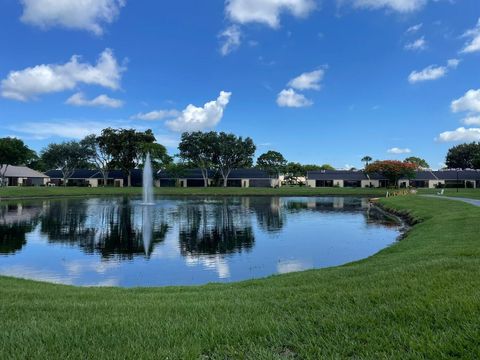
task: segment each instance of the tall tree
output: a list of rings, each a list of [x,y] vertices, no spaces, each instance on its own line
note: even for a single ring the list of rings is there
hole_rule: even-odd
[[[461,144],[453,147],[449,149],[446,159],[446,164],[448,168],[455,169],[480,169],[480,143],[473,142],[471,143]]]
[[[179,153],[180,158],[184,160],[191,165],[200,168],[204,182],[204,186],[208,187],[209,170],[212,169],[215,161],[216,153],[217,134],[214,132],[209,132],[205,133],[201,132],[187,132],[182,134],[179,146],[180,154]]]
[[[330,170],[334,170],[336,169],[332,166],[328,164],[318,165],[310,164],[306,164],[308,165],[302,165],[305,173],[310,172],[308,171],[313,171]]]
[[[188,165],[182,162],[172,162],[168,164],[166,164],[164,171],[173,179],[175,179],[175,186],[179,187],[179,179],[184,177],[188,169]]]
[[[365,156],[360,160],[365,163],[365,167],[369,167],[368,166],[373,159],[371,158],[373,157],[371,157],[367,155],[368,156]]]
[[[111,164],[121,169],[127,177],[127,185],[131,187],[131,173],[143,160],[146,155],[145,151],[148,147],[147,144],[154,144],[156,141],[154,134],[150,129],[143,132],[139,132],[133,129],[117,129],[107,128],[102,131],[99,141],[105,147],[105,151],[113,158]]]
[[[425,160],[421,158],[412,156],[405,159],[404,162],[409,163],[415,164],[419,168],[427,169],[430,168],[430,167],[426,160]]]
[[[279,177],[280,173],[282,173],[285,169],[287,162],[283,155],[281,153],[274,151],[269,151],[259,156],[257,160],[257,167],[269,173],[271,176],[275,176]]]
[[[14,166],[17,165],[24,165],[35,158],[36,156],[35,152],[27,147],[22,140],[16,138],[7,137],[5,138],[0,138],[0,187],[6,184],[5,178],[7,170],[10,165]]]
[[[384,176],[396,187],[398,184],[398,180],[403,178],[412,179],[415,177],[415,171],[417,170],[417,166],[415,164],[403,162],[395,160],[387,160],[383,161],[376,161],[373,163],[368,165],[365,170],[367,174],[371,174],[375,173],[380,174]]]
[[[286,169],[286,174],[285,178],[286,182],[290,184],[290,185],[294,185],[299,183],[298,178],[306,175],[305,169],[303,165],[299,163],[291,162],[287,164]]]
[[[164,146],[160,144],[155,142],[156,143],[145,143],[143,148],[141,164],[143,165],[147,154],[150,154],[153,168],[157,170],[157,171],[165,168],[169,164],[173,162],[173,158],[167,154],[167,150]]]
[[[103,187],[107,186],[108,177],[111,165],[113,160],[113,156],[109,153],[107,147],[102,138],[92,134],[84,138],[81,143],[85,150],[87,160],[94,164],[97,169],[101,172],[103,179]]]
[[[58,144],[49,144],[41,153],[41,160],[49,169],[58,169],[62,172],[63,180],[63,185],[66,186],[68,181],[73,174],[75,170],[85,163],[88,157],[88,151],[79,142],[73,141],[65,142]]]
[[[228,178],[232,170],[235,169],[245,167],[251,167],[253,163],[253,158],[256,148],[252,139],[248,137],[244,139],[233,134],[229,134],[222,132],[217,135],[217,139],[215,143],[214,160],[214,166],[219,172],[223,179],[223,186],[227,188]]]

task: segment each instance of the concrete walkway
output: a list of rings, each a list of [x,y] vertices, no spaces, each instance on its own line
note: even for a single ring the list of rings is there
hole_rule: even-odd
[[[453,200],[461,201],[472,205],[480,207],[480,200],[474,199],[465,198],[457,197],[444,196],[436,195],[422,195],[420,196],[427,197],[436,198],[440,199]]]

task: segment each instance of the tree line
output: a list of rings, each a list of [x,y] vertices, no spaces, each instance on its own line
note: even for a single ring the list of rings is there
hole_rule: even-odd
[[[106,186],[110,170],[121,169],[127,178],[127,185],[131,186],[131,170],[143,167],[147,152],[151,155],[153,165],[156,170],[165,170],[174,178],[180,177],[187,169],[196,168],[201,170],[205,186],[208,186],[209,173],[213,171],[221,176],[223,186],[227,186],[229,175],[233,169],[254,167],[266,171],[271,177],[277,177],[281,174],[285,175],[285,181],[290,184],[299,184],[308,171],[321,170],[335,170],[331,165],[305,165],[294,162],[288,162],[282,154],[276,151],[268,151],[260,155],[254,165],[256,146],[250,137],[245,138],[224,132],[187,132],[182,134],[177,154],[173,156],[168,155],[166,148],[157,142],[152,130],[140,131],[132,129],[118,129],[106,128],[98,135],[89,135],[79,141],[69,141],[49,144],[37,154],[20,139],[8,137],[0,139],[0,176],[3,185],[8,165],[24,165],[43,172],[53,169],[61,170],[65,185],[76,169],[96,169],[101,173]],[[480,141],[467,144],[460,144],[449,149],[446,158],[446,167],[460,169],[480,169]],[[408,157],[402,164],[413,164],[418,168],[429,168],[428,163],[423,159],[416,157]],[[371,170],[379,167],[379,162],[375,161],[368,155],[361,160],[365,163],[365,168]],[[403,168],[397,163],[390,162],[385,163],[386,168],[393,166]],[[402,171],[411,172],[411,166],[405,165]]]

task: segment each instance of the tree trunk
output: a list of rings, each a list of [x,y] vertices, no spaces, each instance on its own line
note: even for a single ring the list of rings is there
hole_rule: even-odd
[[[108,171],[104,171],[103,174],[104,181],[103,186],[104,187],[108,186],[107,185],[108,177]]]
[[[223,187],[226,188],[228,183],[228,177],[223,176],[225,177],[223,177],[224,180]]]
[[[127,186],[130,187],[131,187],[131,172],[129,169],[128,173],[127,182]]]
[[[5,169],[2,171],[1,176],[0,187],[7,186],[6,183],[6,173],[9,165],[7,164],[3,164],[5,165]],[[2,164],[0,164],[0,169],[2,166]]]
[[[204,182],[204,187],[207,188],[208,186],[208,169],[205,170],[203,169],[201,170]]]

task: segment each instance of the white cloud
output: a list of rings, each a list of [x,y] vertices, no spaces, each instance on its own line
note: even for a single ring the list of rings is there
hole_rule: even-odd
[[[206,103],[203,107],[197,107],[191,104],[187,106],[177,118],[166,122],[167,127],[171,130],[176,132],[191,131],[197,131],[215,127],[223,117],[224,111],[230,100],[232,94],[229,92],[221,91],[217,100]]]
[[[341,4],[343,2],[348,2],[352,3],[354,7],[372,9],[386,9],[395,11],[403,13],[413,12],[418,10],[425,6],[428,0],[339,0]]]
[[[441,78],[445,76],[447,72],[447,68],[444,66],[437,66],[431,65],[421,71],[412,71],[408,78],[408,81],[413,84],[418,82],[434,80]]]
[[[301,75],[291,80],[288,84],[289,87],[299,90],[321,90],[321,82],[325,74],[325,70],[320,69],[310,72],[301,74]]]
[[[472,125],[476,126],[480,126],[480,116],[469,116],[462,120],[462,122],[466,125],[472,126]]]
[[[424,50],[427,48],[427,43],[424,37],[422,35],[422,37],[412,42],[406,44],[404,47],[407,50],[419,51]]]
[[[110,97],[104,94],[100,95],[95,98],[90,100],[85,98],[84,94],[80,92],[73,95],[68,99],[67,98],[66,104],[77,106],[103,107],[118,108],[123,107],[123,101],[116,99]]]
[[[470,40],[466,43],[464,47],[461,51],[463,53],[471,53],[480,51],[480,18],[475,26],[476,27],[467,31],[463,34],[463,37],[470,38]]]
[[[25,23],[44,28],[58,26],[71,29],[77,29],[90,31],[97,35],[103,34],[103,24],[111,23],[118,17],[121,7],[125,6],[125,0],[32,0],[21,0],[23,7],[23,12],[21,20]]]
[[[242,33],[238,25],[231,25],[225,29],[221,34],[220,32],[219,38],[222,39],[222,44],[220,48],[220,53],[224,56],[228,55],[233,51],[237,49],[241,44],[242,37]]]
[[[106,122],[90,121],[65,120],[63,121],[29,122],[25,123],[21,126],[16,126],[11,128],[13,131],[28,135],[32,138],[39,140],[55,137],[71,139],[81,139],[90,134],[100,134],[103,129],[109,127],[121,127],[125,123],[116,122],[104,123]]]
[[[408,28],[406,31],[407,34],[412,34],[417,32],[423,27],[423,23],[419,23],[419,24],[414,25]]]
[[[175,110],[171,109],[173,110],[156,110],[146,113],[139,113],[135,115],[132,116],[131,119],[142,120],[147,121],[162,120],[179,116],[180,115],[179,111]]]
[[[460,60],[458,59],[449,59],[447,62],[447,66],[450,68],[456,69],[460,63]]]
[[[411,150],[408,148],[402,148],[394,147],[392,148],[387,150],[387,153],[392,154],[407,154],[411,153]]]
[[[7,78],[1,81],[1,95],[6,98],[22,101],[26,101],[34,99],[40,95],[75,89],[78,84],[96,85],[115,90],[120,87],[121,74],[126,69],[119,65],[110,49],[106,49],[101,54],[96,65],[80,62],[81,58],[75,55],[67,63],[59,65],[55,64],[44,64],[18,71],[13,71],[8,74]]]
[[[462,97],[453,101],[451,104],[451,108],[453,112],[460,112],[465,111],[476,112],[480,112],[480,89],[475,90],[471,89],[472,90],[467,91],[465,95]]]
[[[461,127],[453,131],[447,131],[440,134],[438,140],[442,142],[467,142],[480,141],[480,128],[467,128]]]
[[[283,107],[295,107],[295,108],[311,106],[313,102],[305,97],[305,96],[296,92],[292,89],[284,89],[278,94],[277,101],[278,106]]]
[[[241,24],[252,23],[261,23],[269,26],[273,28],[278,28],[280,24],[280,15],[283,13],[290,13],[296,17],[306,17],[316,8],[316,4],[314,0],[226,0],[226,12],[227,16],[232,22]]]
[[[408,81],[412,84],[419,82],[435,80],[444,77],[448,73],[449,69],[454,69],[458,67],[460,60],[456,59],[451,59],[447,61],[447,66],[441,66],[431,65],[424,69],[420,71],[412,71],[408,77]]]

